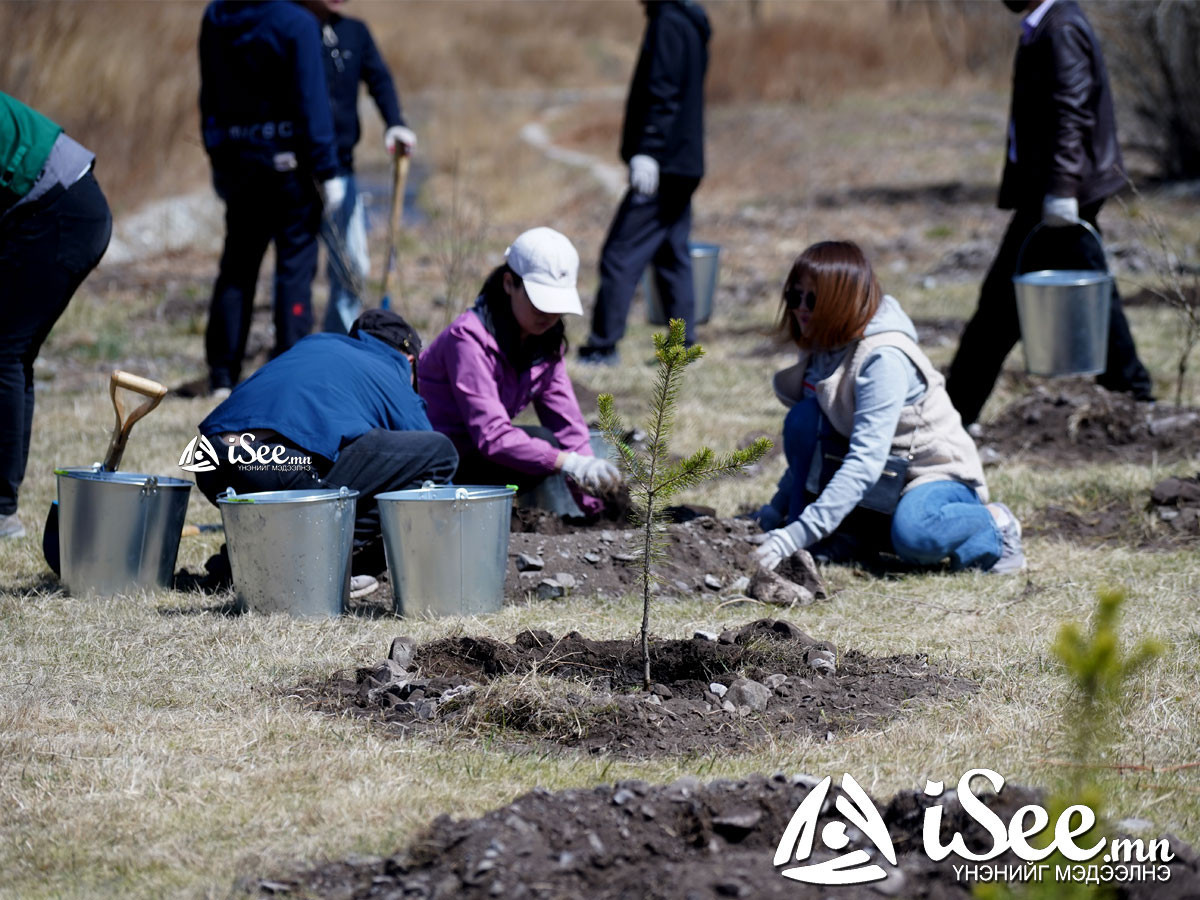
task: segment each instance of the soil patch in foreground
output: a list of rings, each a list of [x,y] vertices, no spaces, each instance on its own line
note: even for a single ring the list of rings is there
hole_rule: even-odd
[[[938,671],[923,654],[875,658],[815,640],[787,621],[764,619],[718,634],[699,632],[692,640],[651,640],[653,689],[641,691],[641,650],[637,640],[590,640],[575,631],[557,638],[544,631],[524,631],[511,644],[489,638],[455,637],[416,646],[406,637],[394,640],[387,661],[357,670],[354,679],[339,674],[319,684],[302,686],[301,695],[316,708],[384,721],[402,730],[448,726],[504,731],[515,739],[635,758],[672,754],[706,755],[722,749],[734,750],[802,735],[831,736],[833,732],[876,727],[917,697],[954,698],[975,689],[973,682]]]
[[[973,882],[956,880],[953,867],[964,862],[956,855],[934,864],[923,851],[922,826],[925,809],[939,802],[943,807],[942,842],[961,832],[968,850],[981,854],[993,847],[993,840],[953,797],[932,798],[918,792],[903,792],[876,806],[890,834],[898,865],[893,867],[834,804],[854,800],[832,785],[815,825],[811,865],[860,850],[885,871],[887,877],[874,883],[833,888],[803,884],[779,874],[797,863],[790,848],[787,863],[776,868],[771,862],[790,819],[818,780],[780,774],[706,783],[690,776],[661,787],[637,781],[553,793],[539,788],[479,818],[459,821],[443,814],[404,851],[386,858],[335,862],[294,875],[243,884],[243,890],[261,896],[384,898],[638,898],[837,898],[841,900],[874,900],[885,895],[946,900],[972,897]],[[1194,852],[1172,839],[1169,880],[1121,885],[1118,896],[1135,900],[1179,900],[1200,893],[1200,873]],[[1037,792],[1007,784],[1000,794],[985,794],[981,800],[1007,823],[1023,805],[1045,802]],[[822,838],[841,826],[847,845],[839,851],[829,849]],[[989,863],[1019,866],[1020,860],[1009,851]]]
[[[1139,403],[1127,394],[1110,392],[1087,379],[1062,379],[1031,386],[1029,393],[1007,406],[994,421],[984,426],[982,436],[976,439],[984,456],[998,454],[1001,459],[1018,455],[1061,464],[1115,460],[1148,464],[1155,455],[1163,463],[1192,457],[1200,446],[1200,410],[1188,407],[1178,408],[1164,404]]]
[[[1185,478],[1170,477],[1159,482],[1151,491],[1146,514],[1130,509],[1126,504],[1114,501],[1100,508],[1087,510],[1073,510],[1058,506],[1043,507],[1029,524],[1028,532],[1102,546],[1132,546],[1139,550],[1174,550],[1200,543],[1200,476]]]

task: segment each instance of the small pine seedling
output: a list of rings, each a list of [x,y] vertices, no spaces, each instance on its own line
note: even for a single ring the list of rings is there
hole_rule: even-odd
[[[718,457],[709,447],[702,447],[686,459],[668,464],[668,449],[684,369],[704,354],[700,345],[685,346],[685,322],[672,318],[666,334],[655,335],[657,374],[646,430],[648,438],[645,450],[637,452],[624,441],[626,431],[614,408],[612,394],[602,394],[598,399],[600,426],[608,440],[617,448],[630,491],[634,517],[641,530],[640,560],[643,595],[643,616],[640,634],[643,666],[643,687],[649,691],[651,680],[648,631],[653,563],[662,557],[665,549],[665,526],[663,511],[668,501],[680,492],[712,478],[735,474],[760,459],[772,446],[770,439],[760,438],[748,447]]]

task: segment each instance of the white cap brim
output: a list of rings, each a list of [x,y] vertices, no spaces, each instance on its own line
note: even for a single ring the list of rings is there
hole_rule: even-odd
[[[541,312],[549,314],[582,315],[582,305],[577,289],[573,287],[557,287],[540,284],[525,277],[523,281],[525,291],[533,306]]]

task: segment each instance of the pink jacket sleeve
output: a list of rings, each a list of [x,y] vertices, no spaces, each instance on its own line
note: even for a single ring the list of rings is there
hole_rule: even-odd
[[[549,367],[539,394],[534,397],[534,406],[541,424],[553,432],[563,451],[573,451],[583,456],[592,456],[588,427],[584,419],[567,372],[565,362],[560,359]],[[596,514],[603,508],[603,501],[579,490],[573,482],[568,482],[575,500],[585,514]]]
[[[485,457],[519,471],[534,474],[549,474],[554,472],[559,451],[546,441],[532,437],[512,424],[511,418],[501,399],[492,371],[492,363],[482,347],[473,340],[456,340],[451,389],[460,414],[472,442]]]

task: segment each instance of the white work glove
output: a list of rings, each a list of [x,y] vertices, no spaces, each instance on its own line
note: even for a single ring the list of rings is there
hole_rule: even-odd
[[[783,560],[797,552],[800,548],[786,528],[780,528],[768,532],[760,545],[755,551],[756,562],[763,568],[770,570],[775,570]]]
[[[648,155],[639,154],[632,157],[629,164],[630,174],[629,173],[630,184],[638,193],[649,196],[653,196],[657,193],[659,181],[659,166],[656,160]]]
[[[1042,222],[1049,227],[1064,227],[1078,224],[1079,220],[1077,199],[1073,197],[1060,197],[1048,195],[1044,198],[1042,212]]]
[[[326,215],[333,215],[342,204],[346,195],[346,180],[338,176],[324,181],[321,185],[321,195]]]
[[[412,130],[404,126],[390,126],[384,134],[385,148],[389,154],[395,155],[399,147],[402,155],[411,155],[417,144],[417,137]]]
[[[562,465],[562,471],[588,493],[606,493],[613,490],[622,483],[621,471],[609,460],[592,456],[583,456],[575,452],[567,452]]]

